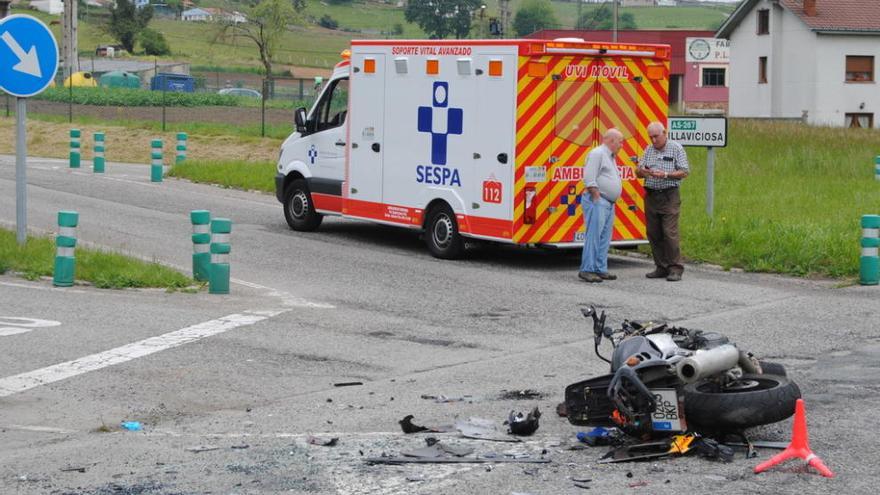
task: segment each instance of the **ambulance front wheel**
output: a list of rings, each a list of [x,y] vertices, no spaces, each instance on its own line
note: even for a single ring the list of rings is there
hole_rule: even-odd
[[[314,231],[320,226],[323,217],[315,211],[314,206],[307,182],[303,179],[298,179],[289,184],[285,191],[285,195],[284,210],[285,218],[290,228],[296,231]]]
[[[464,248],[464,244],[458,229],[456,218],[450,207],[446,203],[432,209],[429,217],[425,234],[425,238],[428,249],[434,257],[445,259],[454,259],[458,257],[462,254]]]

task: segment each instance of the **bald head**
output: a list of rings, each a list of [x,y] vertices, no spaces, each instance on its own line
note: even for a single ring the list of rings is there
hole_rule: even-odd
[[[603,138],[603,144],[611,150],[615,154],[619,151],[622,146],[624,138],[623,134],[615,128],[610,128],[604,133]]]
[[[664,149],[667,141],[667,135],[665,127],[662,123],[655,121],[648,125],[646,130],[654,148],[658,150]]]

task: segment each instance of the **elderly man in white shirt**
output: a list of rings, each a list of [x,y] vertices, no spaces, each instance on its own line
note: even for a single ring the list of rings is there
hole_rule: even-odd
[[[607,260],[615,214],[615,203],[620,196],[622,189],[622,182],[616,162],[616,155],[622,147],[624,136],[619,130],[612,128],[607,130],[603,136],[603,144],[591,150],[587,157],[584,169],[584,181],[586,188],[581,201],[586,232],[581,264],[578,276],[586,282],[597,283],[606,280],[616,280],[616,276],[608,272]]]

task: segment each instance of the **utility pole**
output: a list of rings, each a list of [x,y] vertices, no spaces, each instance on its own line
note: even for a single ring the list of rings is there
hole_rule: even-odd
[[[77,44],[78,40],[77,11],[77,0],[64,0],[64,9],[62,19],[62,51],[61,56],[63,59],[63,77],[66,79],[78,70],[78,51]]]
[[[618,0],[613,0],[613,42],[617,42],[618,40]]]
[[[502,36],[507,38],[511,37],[509,33],[511,13],[510,10],[510,0],[499,0],[499,11],[501,19],[502,31]]]
[[[582,27],[580,24],[582,13],[582,6],[584,2],[584,0],[577,0],[577,16],[575,22],[575,29],[583,29],[583,25]]]

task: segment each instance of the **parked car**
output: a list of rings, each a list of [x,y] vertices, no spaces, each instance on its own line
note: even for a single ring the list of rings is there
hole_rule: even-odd
[[[245,88],[223,88],[218,91],[218,94],[237,96],[251,97],[258,98],[262,98],[262,94],[256,90]]]

